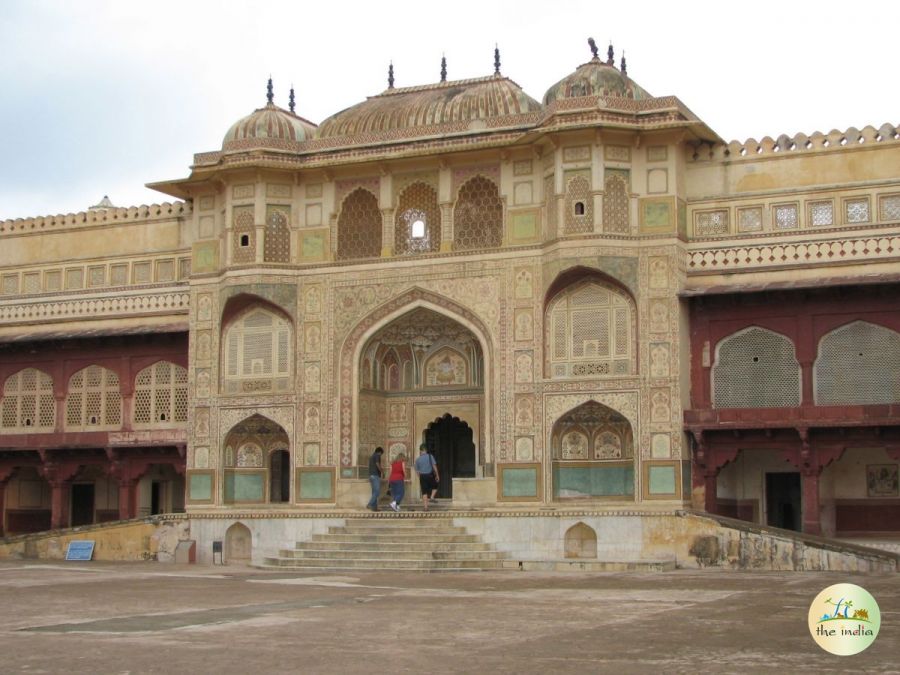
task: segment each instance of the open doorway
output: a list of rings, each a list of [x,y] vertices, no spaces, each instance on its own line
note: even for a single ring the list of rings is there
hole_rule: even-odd
[[[452,499],[452,478],[471,478],[476,476],[476,465],[475,446],[473,440],[473,431],[466,422],[447,414],[429,424],[424,434],[424,441],[429,451],[437,461],[440,478],[438,489],[438,497]]]
[[[785,472],[781,473],[766,473],[766,523],[771,526],[797,531],[801,530],[801,480],[799,472]]]
[[[95,487],[93,483],[74,483],[71,489],[71,525],[72,527],[90,524],[94,523],[95,493]]]
[[[274,451],[270,456],[270,503],[285,503],[290,501],[290,453],[283,449]]]

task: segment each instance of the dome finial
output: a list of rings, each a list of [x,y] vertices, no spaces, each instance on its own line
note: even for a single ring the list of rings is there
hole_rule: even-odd
[[[394,71],[392,61],[389,63],[388,76],[388,89],[394,89]]]
[[[598,57],[598,48],[595,41],[592,37],[588,37],[588,43],[592,53],[592,58],[597,59]]]
[[[500,64],[501,66],[500,57],[499,46],[495,43],[494,58],[494,75],[500,75]]]
[[[610,41],[607,53],[607,65],[614,65],[614,51],[612,42]]]
[[[295,94],[293,84],[291,86],[289,96],[289,109],[291,113],[295,113]]]
[[[270,74],[267,85],[267,100],[269,104],[273,104],[274,95],[273,94],[273,84],[272,79]]]
[[[620,64],[620,69],[623,75],[627,75],[627,71],[625,54],[624,49],[623,51]]]
[[[447,82],[447,64],[445,55],[442,55],[441,66],[441,82]]]

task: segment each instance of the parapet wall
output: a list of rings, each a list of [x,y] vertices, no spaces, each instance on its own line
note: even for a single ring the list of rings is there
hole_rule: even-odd
[[[80,228],[112,223],[123,223],[188,216],[192,213],[192,204],[188,202],[165,202],[161,204],[145,205],[123,208],[100,209],[71,214],[12,219],[0,221],[0,235],[27,232]]]
[[[833,130],[826,134],[817,131],[810,135],[800,133],[790,136],[783,134],[774,139],[768,136],[759,141],[751,138],[743,142],[735,140],[725,145],[714,145],[705,143],[697,146],[688,160],[695,162],[752,159],[757,157],[796,153],[801,154],[828,151],[868,144],[900,144],[900,130],[897,125],[886,123],[877,129],[871,126],[866,126],[861,130],[851,127],[845,131]]]

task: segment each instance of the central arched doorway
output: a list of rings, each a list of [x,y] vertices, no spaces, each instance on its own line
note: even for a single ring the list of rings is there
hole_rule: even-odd
[[[430,423],[424,434],[423,441],[437,462],[440,479],[437,497],[452,499],[452,478],[473,478],[476,474],[476,454],[472,428],[464,421],[447,413]]]
[[[484,463],[482,412],[485,408],[485,370],[482,344],[469,327],[434,309],[419,306],[403,313],[381,327],[366,340],[358,356],[358,445],[358,465],[364,468],[376,446],[384,447],[389,462],[402,453],[412,461],[417,456],[420,443],[426,443],[435,450],[441,476],[440,496],[452,497],[452,477],[479,477]]]

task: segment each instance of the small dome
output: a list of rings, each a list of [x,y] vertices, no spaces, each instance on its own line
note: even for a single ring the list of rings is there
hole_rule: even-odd
[[[453,124],[461,125],[460,131],[467,131],[474,122],[485,123],[491,119],[542,110],[540,104],[529,96],[512,80],[496,75],[482,78],[444,82],[423,86],[389,89],[326,119],[319,128],[319,136],[323,138],[405,130],[436,125]]]
[[[608,62],[603,62],[596,56],[588,62],[579,66],[574,72],[561,80],[548,89],[543,98],[544,105],[548,105],[560,99],[573,98],[585,96],[608,96],[626,98],[637,100],[653,98],[624,73]]]
[[[257,110],[233,124],[223,138],[223,150],[234,149],[246,149],[257,141],[260,146],[268,146],[273,141],[277,142],[288,141],[299,142],[315,137],[316,125],[311,122],[277,106],[270,102],[264,107]]]

